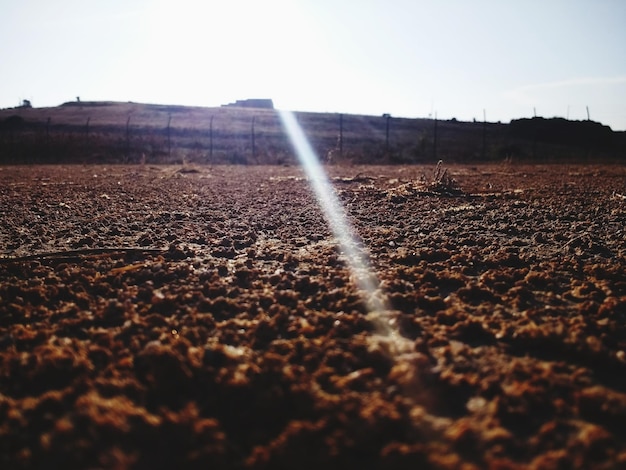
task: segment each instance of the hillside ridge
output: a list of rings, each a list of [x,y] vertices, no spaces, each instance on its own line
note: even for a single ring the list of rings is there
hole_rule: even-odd
[[[0,110],[0,163],[67,162],[134,162],[147,159],[156,162],[194,161],[200,163],[280,164],[294,161],[293,153],[276,109],[229,106],[211,107],[110,101],[72,101],[53,107],[19,107]],[[446,120],[353,114],[293,111],[321,159],[325,161],[356,163],[422,163],[443,158],[450,161],[487,161],[510,160],[545,162],[570,161],[626,161],[626,132],[613,130],[599,122],[537,117],[514,119],[510,123]]]

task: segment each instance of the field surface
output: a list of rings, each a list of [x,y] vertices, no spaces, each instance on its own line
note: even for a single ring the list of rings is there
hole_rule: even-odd
[[[451,166],[445,179],[425,166],[331,166],[326,169],[352,228],[354,250],[367,255],[373,272],[352,272],[301,169],[296,166],[75,166],[0,166],[0,468],[250,468],[257,469],[500,468],[616,468],[626,466],[626,172],[625,166]],[[371,310],[357,277],[369,276],[381,308]]]

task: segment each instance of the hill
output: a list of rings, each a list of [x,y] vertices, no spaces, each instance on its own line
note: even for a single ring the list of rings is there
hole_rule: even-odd
[[[271,109],[228,106],[214,108],[115,102],[72,102],[51,108],[24,107],[0,110],[0,163],[58,163],[65,162],[100,163],[141,162],[165,163],[182,162],[254,164],[280,164],[294,162],[293,152],[276,110]],[[459,162],[511,160],[545,162],[574,161],[626,161],[626,132],[616,132],[597,122],[538,118],[514,120],[510,124],[432,120],[330,113],[295,112],[296,116],[319,156],[326,161],[361,163],[422,163],[442,159]]]

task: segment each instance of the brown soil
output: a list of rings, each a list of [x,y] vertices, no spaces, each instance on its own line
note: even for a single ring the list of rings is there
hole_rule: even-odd
[[[618,166],[457,166],[450,168],[462,191],[451,191],[451,183],[431,185],[431,167],[329,167],[333,184],[378,277],[389,310],[370,314],[300,169],[293,167],[75,167],[1,167],[0,177],[0,468],[15,468],[391,468],[614,468],[626,465],[626,168]],[[383,321],[411,347],[400,351],[376,329]]]

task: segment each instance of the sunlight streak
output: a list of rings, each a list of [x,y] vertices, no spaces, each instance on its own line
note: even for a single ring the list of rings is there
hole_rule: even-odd
[[[389,311],[384,294],[381,290],[379,281],[368,260],[364,247],[360,246],[353,234],[354,231],[347,218],[344,210],[318,158],[303,131],[292,112],[286,111],[279,111],[281,120],[294,148],[300,162],[307,175],[316,198],[324,214],[341,251],[345,255],[349,269],[363,297],[368,310],[369,318],[376,328],[378,335],[387,339],[393,346],[393,354],[405,352],[411,347],[410,341],[402,337],[388,315]]]

